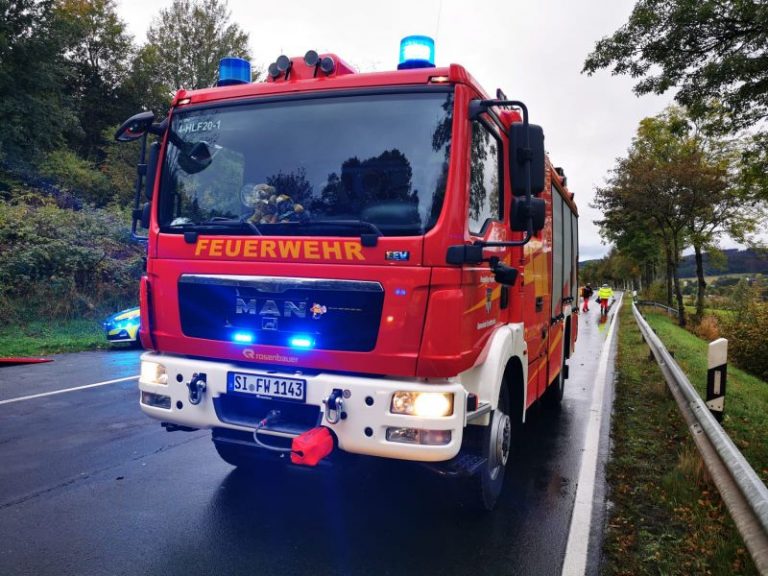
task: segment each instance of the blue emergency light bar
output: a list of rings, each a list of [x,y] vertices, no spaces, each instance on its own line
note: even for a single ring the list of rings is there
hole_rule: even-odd
[[[251,66],[249,61],[241,58],[233,57],[225,57],[220,60],[218,86],[224,86],[251,83]]]
[[[398,70],[421,68],[435,68],[435,49],[434,40],[428,36],[418,35],[413,35],[402,38],[400,45],[400,55],[399,59]]]

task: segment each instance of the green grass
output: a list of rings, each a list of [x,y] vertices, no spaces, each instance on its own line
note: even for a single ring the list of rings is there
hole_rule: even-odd
[[[108,347],[100,321],[92,319],[74,319],[76,320],[33,321],[21,326],[0,326],[0,357],[33,356],[64,352],[71,352]]]
[[[734,310],[704,307],[704,315],[711,315],[715,316],[720,320],[731,319],[736,313]],[[693,317],[696,311],[695,305],[685,305],[686,313],[689,318]],[[647,312],[649,308],[644,307],[643,311]]]
[[[616,396],[612,421],[612,452],[607,471],[611,503],[605,539],[602,573],[608,575],[660,575],[679,576],[696,574],[727,575],[752,575],[757,573],[743,543],[707,474],[681,415],[655,362],[649,359],[649,350],[642,340],[629,306],[624,306],[621,313],[617,367]],[[682,346],[671,346],[679,357],[684,356]],[[671,325],[671,321],[659,315],[658,324]]]
[[[728,367],[725,407],[725,415],[722,426],[764,482],[768,483],[768,401],[768,384],[736,367],[731,362]],[[674,353],[676,360],[703,399],[706,393],[707,352],[708,343],[687,331],[678,327],[673,320],[662,315],[647,312],[645,316],[649,323],[668,349]]]

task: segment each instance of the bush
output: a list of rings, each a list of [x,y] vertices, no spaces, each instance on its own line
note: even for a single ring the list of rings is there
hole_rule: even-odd
[[[86,207],[77,211],[59,208],[53,199],[30,193],[12,203],[0,201],[0,323],[20,322],[32,316],[45,318],[72,317],[100,313],[133,303],[137,300],[138,282],[143,269],[143,248],[131,241],[126,215],[116,210],[111,211]]]
[[[667,298],[666,283],[662,280],[657,280],[644,290],[641,299],[666,304]]]
[[[712,315],[705,315],[699,324],[694,327],[693,331],[696,335],[705,340],[710,342],[719,338],[720,336],[720,328],[718,318]]]
[[[58,150],[49,154],[41,165],[40,170],[43,175],[49,177],[61,186],[68,189],[80,198],[97,206],[105,206],[113,197],[109,179],[88,162],[80,158],[74,153],[68,150]]]
[[[768,331],[768,305],[762,301],[763,287],[760,282],[749,282],[742,280],[734,290],[732,298],[735,312],[733,316],[723,321],[722,335],[729,340],[729,354],[740,367],[761,379],[768,380],[768,339],[766,335]]]

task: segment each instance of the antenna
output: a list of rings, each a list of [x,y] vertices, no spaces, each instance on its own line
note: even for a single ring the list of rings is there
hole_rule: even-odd
[[[434,36],[436,40],[439,39],[439,35],[441,18],[441,14],[442,10],[443,0],[439,0],[438,11],[437,17],[435,34]]]

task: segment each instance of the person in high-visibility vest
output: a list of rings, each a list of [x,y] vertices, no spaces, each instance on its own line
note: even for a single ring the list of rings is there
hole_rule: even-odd
[[[603,284],[598,291],[598,299],[600,303],[602,315],[607,315],[609,306],[609,299],[613,297],[613,292],[611,288],[607,284]]]

